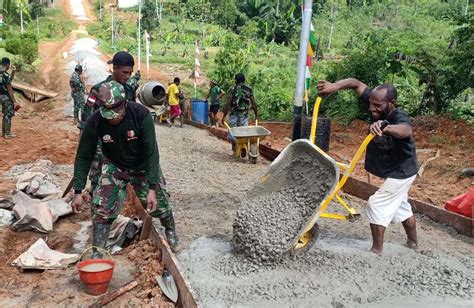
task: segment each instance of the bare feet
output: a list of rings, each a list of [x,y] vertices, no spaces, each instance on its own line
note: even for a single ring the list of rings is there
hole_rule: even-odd
[[[381,256],[383,251],[381,248],[380,250],[373,247],[369,250],[379,256]]]
[[[409,240],[407,240],[406,246],[411,249],[416,250],[414,251],[418,250],[418,246],[417,242]]]

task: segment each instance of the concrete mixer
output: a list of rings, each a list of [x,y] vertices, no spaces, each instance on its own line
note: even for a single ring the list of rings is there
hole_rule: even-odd
[[[166,91],[164,86],[160,82],[156,81],[148,81],[139,87],[137,91],[137,97],[140,102],[151,111],[153,118],[160,123],[164,121],[167,113],[167,109],[168,105],[166,101]]]

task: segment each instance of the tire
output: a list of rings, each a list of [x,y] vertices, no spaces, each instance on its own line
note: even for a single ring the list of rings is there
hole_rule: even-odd
[[[331,120],[328,118],[318,118],[316,133],[316,145],[324,151],[327,152],[329,151],[330,138],[331,124]],[[305,115],[301,117],[301,138],[310,139],[312,121],[312,117]]]

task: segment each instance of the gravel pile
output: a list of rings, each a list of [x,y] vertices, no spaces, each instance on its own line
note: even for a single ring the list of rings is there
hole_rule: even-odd
[[[272,193],[257,199],[250,199],[244,200],[239,209],[233,226],[234,230],[233,245],[235,252],[244,254],[248,258],[252,260],[257,264],[270,263],[280,260],[285,253],[290,247],[307,220],[314,212],[320,198],[311,197],[306,193],[301,193],[294,189],[287,189],[280,192]]]
[[[233,238],[232,242],[235,252],[244,255],[258,265],[268,264],[281,260],[285,253],[294,245],[299,233],[309,219],[319,207],[321,202],[329,191],[334,180],[329,167],[314,159],[308,155],[302,154],[301,157],[296,157],[291,163],[276,171],[269,179],[254,190],[255,193],[250,193],[248,198],[244,199],[237,213],[233,226]],[[260,191],[271,191],[260,197],[255,197]],[[276,192],[270,190],[274,187]]]

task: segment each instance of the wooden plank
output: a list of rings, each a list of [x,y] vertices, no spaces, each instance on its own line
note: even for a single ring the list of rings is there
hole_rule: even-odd
[[[190,284],[183,275],[177,260],[167,242],[161,235],[152,223],[149,232],[149,238],[161,251],[163,265],[172,275],[176,283],[179,292],[178,305],[187,308],[193,308],[200,307],[200,305],[196,299],[197,297],[192,290]],[[144,221],[148,218],[152,219],[142,206],[140,201],[129,184],[127,187],[127,199],[131,201],[134,205],[140,218]]]
[[[59,95],[58,94],[58,93],[51,91],[40,89],[38,88],[22,82],[17,81],[13,81],[12,84],[12,88],[16,90],[24,91],[29,92],[33,94],[32,96],[34,97],[37,95],[41,95],[48,98],[53,98]]]

